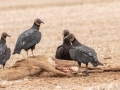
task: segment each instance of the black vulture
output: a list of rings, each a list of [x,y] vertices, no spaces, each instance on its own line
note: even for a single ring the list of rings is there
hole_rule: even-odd
[[[58,47],[57,48],[55,57],[58,59],[60,59],[63,60],[61,59],[66,60],[72,60],[69,53],[69,50],[73,48],[69,40],[70,39],[65,38],[67,39],[63,39],[63,44]],[[63,38],[67,36],[69,33],[69,31],[68,30],[64,30],[62,36],[63,34]]]
[[[65,39],[67,38],[71,41],[74,48],[75,49],[70,49],[70,51],[69,52],[72,59],[78,62],[79,67],[79,71],[78,72],[80,71],[81,63],[82,63],[86,64],[86,74],[88,74],[88,65],[89,61],[94,67],[98,67],[96,66],[100,65],[104,66],[103,65],[102,63],[98,61],[97,54],[94,49],[89,47],[82,44],[77,40],[73,34],[69,33],[70,34],[66,36]]]
[[[42,20],[41,20],[37,18],[38,19],[35,19],[33,26],[29,29],[20,34],[17,40],[14,50],[13,54],[17,54],[15,53],[20,54],[22,49],[24,49],[27,53],[27,58],[28,56],[28,50],[31,49],[33,57],[34,57],[33,52],[33,51],[35,48],[36,44],[38,44],[40,42],[41,38],[42,35],[40,31],[39,31],[41,23],[45,24],[44,23]]]
[[[11,54],[11,52],[10,48],[7,47],[6,42],[6,37],[10,37],[10,35],[8,35],[8,34],[4,32],[5,33],[2,33],[0,41],[0,64],[4,65],[3,66],[3,70],[6,63],[6,61],[10,58]]]
[[[68,30],[64,30],[62,36],[63,34],[63,41],[64,39],[69,33],[69,31]]]

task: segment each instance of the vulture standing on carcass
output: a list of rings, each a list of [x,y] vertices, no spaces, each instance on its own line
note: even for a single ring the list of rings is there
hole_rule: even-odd
[[[20,34],[16,43],[13,54],[17,54],[15,53],[20,54],[22,49],[24,49],[27,53],[27,58],[28,56],[28,50],[31,49],[33,57],[34,57],[33,50],[35,49],[36,43],[37,45],[40,41],[41,40],[41,36],[42,36],[40,31],[39,31],[41,23],[45,24],[44,23],[42,20],[38,19],[37,18],[34,22],[33,26],[29,29]]]
[[[104,66],[103,65],[102,63],[98,61],[97,54],[94,49],[87,46],[83,45],[77,40],[73,34],[69,33],[65,38],[66,40],[66,38],[70,40],[74,48],[75,49],[70,49],[69,52],[72,59],[78,62],[79,68],[78,73],[79,73],[81,65],[81,63],[87,64],[86,65],[86,74],[88,74],[88,65],[89,61],[94,67],[98,67],[96,66],[100,65]]]

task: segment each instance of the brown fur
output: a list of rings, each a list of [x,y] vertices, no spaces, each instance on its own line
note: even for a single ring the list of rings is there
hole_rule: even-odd
[[[1,73],[0,76],[1,79],[12,80],[14,80],[24,78],[24,77],[33,75],[40,74],[45,71],[54,73],[55,75],[62,76],[72,76],[72,74],[69,74],[61,72],[60,71],[55,69],[55,63],[51,61],[53,60],[49,57],[42,55],[40,56],[38,56],[34,58],[29,58],[23,59],[19,61],[16,62],[13,66],[8,69],[0,70]]]

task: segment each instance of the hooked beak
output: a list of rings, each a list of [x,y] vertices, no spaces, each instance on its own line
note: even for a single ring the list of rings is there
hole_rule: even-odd
[[[11,36],[7,34],[8,37],[12,37]]]
[[[44,24],[44,22],[42,21],[40,22]]]
[[[62,35],[66,35],[67,34],[63,32]]]
[[[68,36],[64,37],[64,40],[69,37],[66,37]]]

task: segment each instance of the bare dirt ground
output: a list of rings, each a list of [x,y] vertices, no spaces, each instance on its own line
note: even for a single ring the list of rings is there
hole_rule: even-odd
[[[7,44],[11,49],[13,51],[18,35],[25,30],[29,29],[32,25],[35,19],[35,18],[39,18],[45,22],[45,24],[42,24],[40,30],[42,33],[42,38],[41,42],[37,45],[35,50],[34,52],[36,56],[39,55],[45,55],[54,56],[56,48],[61,44],[62,44],[62,31],[67,28],[70,32],[74,33],[76,37],[79,41],[85,45],[87,45],[94,48],[98,54],[99,61],[101,61],[104,65],[103,69],[104,68],[109,67],[116,67],[120,66],[120,52],[119,54],[120,48],[120,41],[119,37],[120,35],[119,31],[120,27],[120,19],[119,21],[120,15],[120,1],[118,0],[62,0],[51,0],[53,1],[47,0],[27,0],[23,1],[15,0],[4,0],[0,1],[0,35],[2,32],[6,32],[12,36],[11,38],[7,38]],[[0,82],[0,90],[120,90],[120,72],[106,72],[102,73],[91,73],[90,76],[86,77],[70,77],[72,78],[64,77],[30,77],[26,77],[22,79],[12,81],[2,80]],[[21,59],[26,58],[26,53],[23,49],[21,55],[12,55],[10,59],[7,63],[5,70],[6,68],[11,66],[17,61]],[[32,55],[30,51],[28,55]]]

